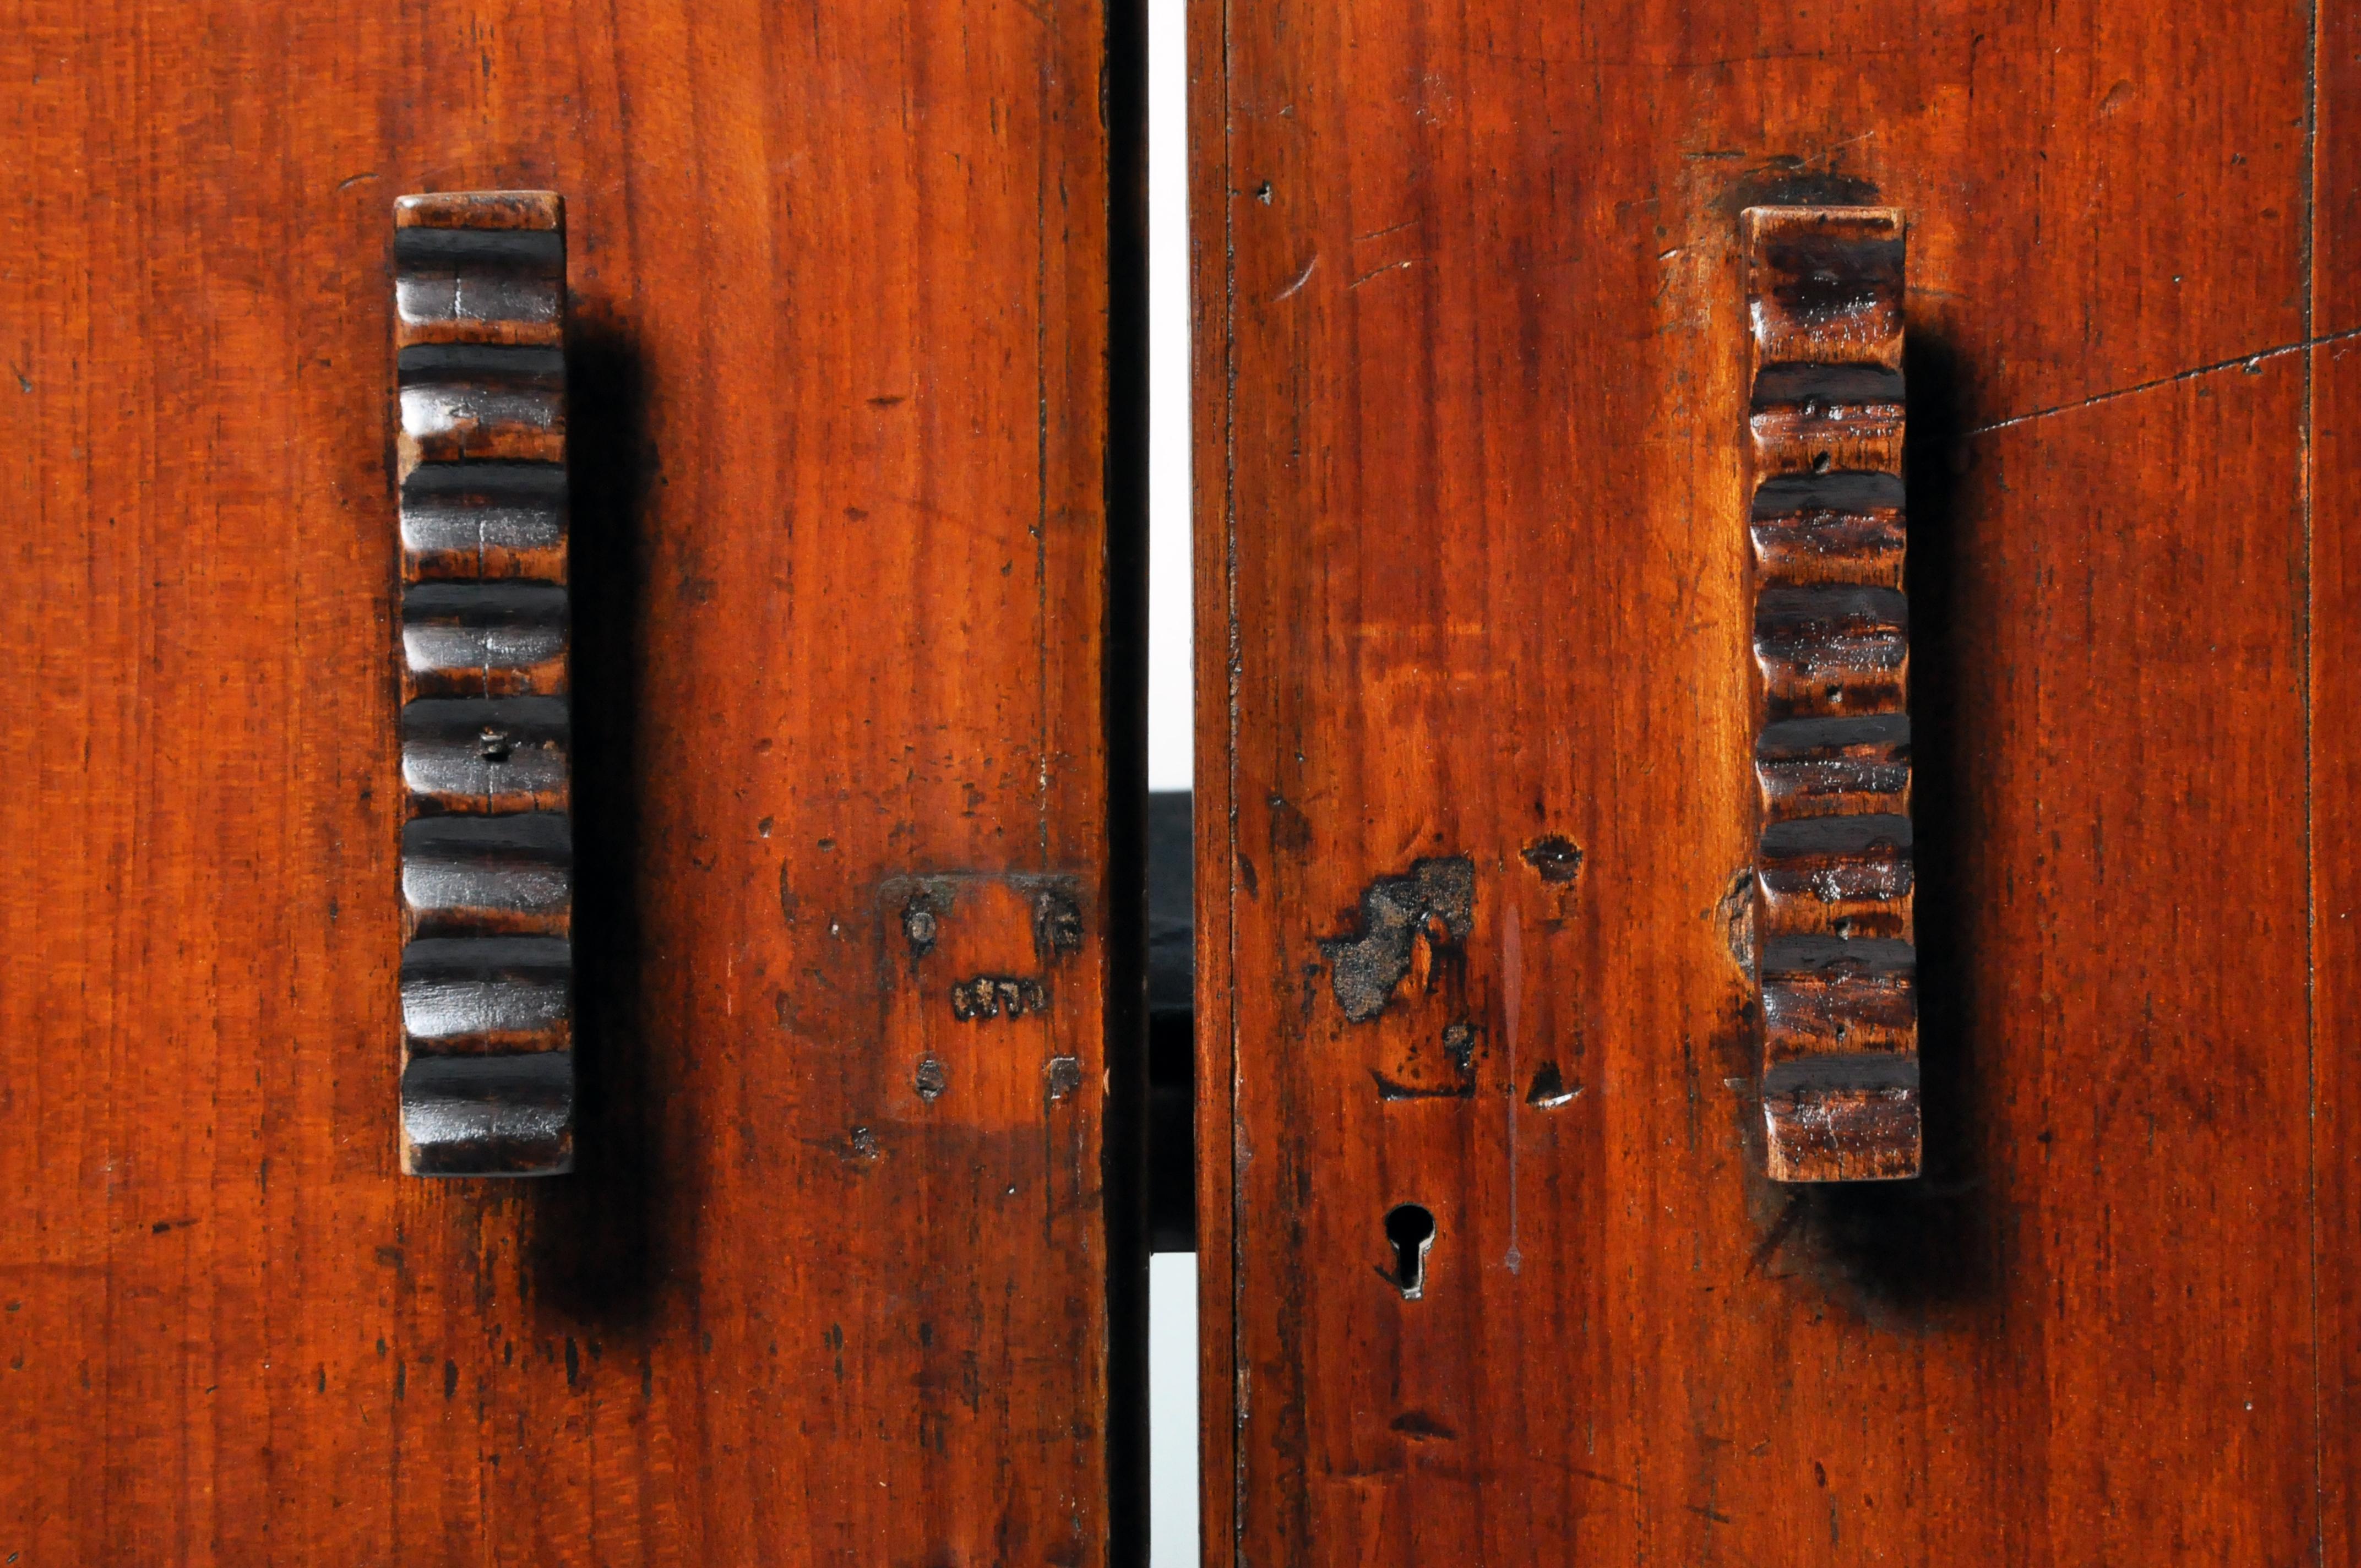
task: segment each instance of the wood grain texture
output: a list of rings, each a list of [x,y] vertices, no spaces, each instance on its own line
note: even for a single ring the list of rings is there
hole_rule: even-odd
[[[395,487],[402,554],[401,773],[406,817],[401,843],[401,1160],[405,1173],[444,1177],[554,1177],[573,1169],[576,1088],[572,992],[573,849],[564,740],[568,725],[565,400],[565,231],[563,198],[552,192],[467,192],[407,194],[393,205],[394,343],[400,392]]]
[[[2305,371],[2312,410],[2309,466],[2311,784],[2305,805],[2313,870],[2310,955],[2316,1001],[2307,1054],[2317,1093],[2305,1154],[2317,1201],[2301,1250],[2318,1274],[2313,1315],[2318,1345],[2322,1500],[2316,1556],[2324,1564],[2361,1560],[2361,844],[2349,827],[2361,794],[2361,737],[2349,717],[2361,710],[2361,9],[2323,5],[2317,13],[2316,143],[2309,211],[2312,246]]]
[[[161,5],[0,4],[6,221],[0,224],[0,388],[19,433],[0,466],[17,590],[0,602],[0,643],[22,673],[0,715],[0,1553],[31,1565],[1098,1563],[1110,1536],[1106,995],[1106,475],[1108,189],[1099,12],[917,0],[790,14],[758,5]],[[405,793],[401,684],[402,531],[442,583],[555,581],[552,496],[466,447],[483,488],[405,510],[390,477],[400,398],[387,212],[401,192],[514,188],[565,192],[572,780],[562,800],[508,764],[434,787],[512,791],[571,815],[577,1168],[557,1181],[412,1180],[398,1174],[396,1035],[405,960],[420,1025],[452,1041],[437,1098],[544,1030],[561,972],[550,938],[521,929],[497,955],[402,947],[396,899]],[[949,987],[981,973],[1042,981],[1049,1013],[961,1023]],[[938,959],[912,959],[889,883],[951,878]],[[1020,878],[1070,888],[1080,933],[1045,959]],[[529,746],[557,739],[479,661],[433,702],[513,704]],[[548,1102],[526,1081],[491,1136],[533,1138]],[[931,1053],[948,1086],[929,1101],[914,1085]],[[473,540],[447,513],[504,510]]]
[[[1904,344],[1906,225],[1900,211],[1861,207],[1760,206],[1740,214],[1748,321],[1746,533],[1752,547],[1753,655],[1762,689],[1754,746],[1758,829],[1752,936],[1763,1036],[1760,1082],[1766,1171],[1776,1182],[1907,1179],[1920,1172],[1923,1135],[1918,1063],[1908,751]]]
[[[1227,1563],[2203,1563],[2322,1562],[2323,1484],[2349,1500],[2352,1288],[2329,1230],[2312,1264],[2307,999],[2312,856],[2345,852],[2305,830],[2306,739],[2351,727],[2306,705],[2308,342],[2313,316],[2310,7],[1970,4],[1346,4],[1207,6],[1196,22],[1201,902],[1207,1541]],[[1763,204],[1882,205],[1906,213],[1911,760],[1926,1173],[1916,1181],[1780,1188],[1763,1179],[1747,921],[1755,776],[1746,589],[1742,210]],[[1475,870],[1466,935],[1422,924],[1400,984],[1364,1023],[1340,1006],[1322,945],[1353,934],[1371,887],[1454,856]],[[1474,1031],[1472,1096],[1385,1099],[1371,1069],[1433,1069],[1455,1024]],[[1898,790],[1889,740],[1864,735],[1781,787]],[[1396,1289],[1384,1215],[1411,1201],[1435,1216],[1420,1299]]]

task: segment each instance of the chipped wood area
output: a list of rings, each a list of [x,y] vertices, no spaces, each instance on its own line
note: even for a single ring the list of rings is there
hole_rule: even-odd
[[[400,391],[397,477],[402,573],[400,746],[402,795],[401,1151],[406,1173],[439,1177],[549,1176],[572,1168],[574,1130],[573,998],[565,350],[566,242],[561,198],[544,192],[472,192],[404,196],[394,205],[395,339]]]
[[[1760,1084],[1770,1177],[1789,1183],[1898,1179],[1919,1174],[1922,1139],[1916,1024],[1905,557],[1903,320],[1905,228],[1899,211],[1860,207],[1752,207],[1741,215],[1749,326],[1749,515],[1754,584],[1752,641],[1761,693],[1753,761],[1759,793],[1755,930],[1763,1037]]]

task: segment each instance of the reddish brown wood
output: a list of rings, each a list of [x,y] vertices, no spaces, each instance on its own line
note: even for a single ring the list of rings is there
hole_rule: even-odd
[[[1203,6],[1196,37],[1201,388],[1201,1009],[1214,1010],[1202,1091],[1208,1540],[1220,1564],[2324,1563],[2323,1488],[2351,1516],[2353,1279],[2331,1219],[2354,1215],[2352,1074],[2338,1130],[2312,1120],[2350,1015],[2307,1051],[2313,863],[2336,853],[2331,794],[2306,834],[2307,741],[2352,726],[2306,699],[2306,565],[2330,523],[2327,447],[2310,439],[2305,344],[2334,262],[2312,255],[2312,174],[2349,192],[2352,163],[2314,165],[2310,7],[2093,5],[1367,4]],[[1912,754],[1927,1173],[1919,1181],[1797,1188],[1764,1181],[1746,933],[1755,787],[1746,589],[1742,210],[1763,204],[1881,204],[1907,214]],[[1466,936],[1422,925],[1402,985],[1363,1023],[1340,1006],[1322,944],[1353,933],[1373,886],[1456,856],[1475,870]],[[1473,1096],[1384,1099],[1370,1069],[1434,1062],[1461,1019],[1476,1031]],[[1386,1214],[1410,1201],[1433,1214],[1420,1299],[1404,1299]]]
[[[2361,731],[2351,720],[2361,709],[2361,7],[2329,5],[2317,9],[2316,143],[2309,214],[2312,244],[2305,373],[2312,407],[2308,506],[2311,787],[2303,802],[2313,873],[2309,944],[2316,1001],[2306,1053],[2317,1096],[2304,1151],[2317,1198],[2308,1235],[2282,1238],[2282,1258],[2308,1258],[2318,1277],[2312,1314],[2317,1345],[2322,1499],[2315,1557],[2323,1564],[2361,1561],[2361,843],[2350,828],[2361,793]]]
[[[0,1553],[31,1565],[1099,1563],[1110,1533],[1106,985],[1107,166],[1099,11],[936,0],[787,11],[763,5],[167,5],[27,0],[0,8],[7,214],[0,225],[0,390],[17,434],[0,466],[16,589],[0,600],[0,648],[19,674],[0,720]],[[549,1182],[417,1181],[398,1174],[401,530],[388,208],[402,192],[517,187],[566,193],[572,784],[500,778],[576,821],[577,1168]],[[505,557],[412,536],[418,571],[549,580],[554,542],[528,532]],[[1039,981],[1049,1012],[961,1022],[950,987],[982,974]],[[895,891],[918,877],[951,886],[936,957],[912,957]],[[1072,940],[1037,951],[1037,891],[1066,889]],[[447,749],[444,786],[481,801],[495,781]]]
[[[1908,638],[1903,483],[1905,222],[1897,210],[1851,207],[1753,207],[1741,215],[1749,323],[1747,534],[1752,546],[1752,645],[1762,689],[1753,751],[1759,810],[1752,943],[1764,1033],[1760,1082],[1767,1174],[1778,1182],[1905,1179],[1919,1173],[1922,1146],[1909,799]]]
[[[394,335],[400,411],[395,478],[403,563],[401,762],[406,813],[402,846],[401,1165],[408,1174],[449,1177],[549,1176],[572,1169],[576,1087],[572,993],[573,844],[566,795],[565,334],[565,233],[562,198],[546,192],[476,192],[407,195],[394,203]]]

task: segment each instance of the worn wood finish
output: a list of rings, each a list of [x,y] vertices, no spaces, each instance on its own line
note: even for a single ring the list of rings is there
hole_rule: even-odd
[[[401,877],[405,939],[400,971],[401,1168],[412,1175],[500,1177],[563,1175],[573,1168],[572,844],[567,787],[564,205],[555,192],[478,192],[408,194],[394,203],[394,343],[399,390],[396,487],[402,566],[401,770],[405,808]]]
[[[2343,756],[2351,725],[2305,703],[2306,574],[2354,448],[2315,444],[2307,533],[2308,335],[2353,324],[2314,305],[2351,255],[2312,245],[2312,172],[2349,197],[2353,163],[2312,162],[2311,7],[1980,4],[1345,3],[1203,6],[1195,30],[1202,690],[1199,787],[1208,1541],[1221,1564],[2319,1563],[2324,1486],[2350,1538],[2353,1142],[2350,1006],[2315,1036],[2345,1120],[2312,1122],[2307,866],[2339,855],[2328,788],[2306,838],[2306,737]],[[1927,1174],[1917,1181],[1796,1188],[1764,1181],[1746,922],[1754,800],[1746,579],[1742,210],[1763,204],[1887,205],[1907,214],[1912,761]],[[1364,937],[1370,891],[1453,858],[1474,868],[1467,919],[1418,922],[1401,981],[1362,1022],[1340,1003],[1325,944]],[[1454,1026],[1474,1032],[1472,1095],[1386,1098],[1372,1070],[1440,1083]],[[1386,1215],[1408,1202],[1433,1213],[1420,1299],[1405,1299]],[[2317,1270],[2308,1137],[2323,1143]]]
[[[1748,283],[1747,536],[1752,546],[1752,640],[1760,696],[1752,760],[1759,794],[1753,940],[1763,1036],[1760,1081],[1767,1174],[1780,1181],[1908,1179],[1920,1171],[1922,1135],[1916,1027],[1907,710],[1906,523],[1903,490],[1905,222],[1894,209],[1757,206],[1741,215],[1741,242]]]
[[[1107,1317],[1105,770],[1107,166],[1098,11],[935,0],[785,12],[760,5],[164,5],[27,0],[0,8],[7,185],[0,258],[14,583],[0,609],[14,696],[0,711],[0,1554],[23,1565],[1099,1563],[1112,1528]],[[550,929],[520,907],[496,952],[403,946],[396,900],[407,791],[460,804],[436,825],[573,814],[577,1169],[550,1182],[418,1181],[399,1175],[396,1040],[401,970],[469,1014],[487,1055],[453,1057],[419,1102],[460,1103],[554,1034],[561,970]],[[568,542],[535,439],[489,449],[452,425],[458,488],[395,490],[399,408],[388,212],[401,192],[517,187],[566,194]],[[569,542],[572,714],[561,731],[532,656],[489,689],[475,652],[436,654],[449,686],[402,691],[398,638],[537,637]],[[1040,983],[1048,1011],[961,1021],[950,987],[986,975]],[[949,889],[933,956],[913,955],[892,890],[916,876]],[[427,591],[502,578],[500,616],[444,610]],[[505,764],[467,751],[486,703],[521,737]],[[554,1098],[531,1074],[501,1090],[531,1139]],[[1065,891],[1078,919],[1036,948],[1042,879]],[[555,310],[543,261],[511,269]],[[434,906],[483,910],[454,882]],[[401,606],[404,558],[429,583]]]

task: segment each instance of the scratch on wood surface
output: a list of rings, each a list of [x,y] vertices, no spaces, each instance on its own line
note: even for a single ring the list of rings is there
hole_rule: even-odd
[[[1780,1214],[1751,1255],[1745,1273],[1750,1276],[1761,1272],[1788,1238],[1802,1217],[1801,1194],[1790,1192]]]
[[[1860,135],[1829,144],[1817,151],[1813,157],[1822,160],[1828,159],[1832,154],[1872,138],[1878,134],[1875,127]]]
[[[1319,258],[1316,251],[1290,281],[1273,297],[1271,303],[1282,302],[1302,290],[1315,270]]]
[[[1512,899],[1506,909],[1503,938],[1503,1009],[1508,1067],[1507,1128],[1509,1240],[1503,1262],[1512,1275],[1521,1273],[1521,1255],[1519,1244],[1517,1113],[1517,1055],[1521,1018],[1522,957],[1520,910]]]
[[[2123,388],[2093,394],[2079,400],[2017,414],[1967,430],[1962,435],[1971,437],[2013,428],[2066,413],[2074,412],[2187,380],[2235,368],[2245,368],[2255,374],[2262,364],[2277,358],[2361,336],[2361,326],[2262,349],[2182,370]]]
[[[1626,1480],[1558,1460],[1557,1466],[1572,1475],[1624,1492],[1635,1497],[1645,1497],[1648,1494],[1638,1483]],[[1734,1522],[1730,1516],[1707,1505],[1685,1502],[1681,1507],[1686,1511],[1719,1523]]]
[[[1413,266],[1424,258],[1411,258],[1380,267],[1355,280],[1348,287],[1352,289],[1356,289],[1374,279],[1389,272],[1397,271]]]

